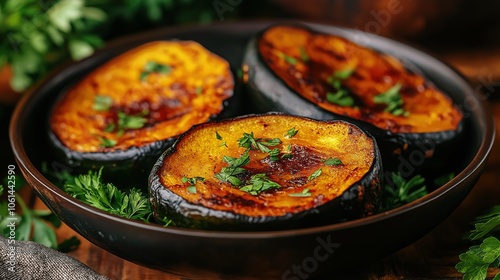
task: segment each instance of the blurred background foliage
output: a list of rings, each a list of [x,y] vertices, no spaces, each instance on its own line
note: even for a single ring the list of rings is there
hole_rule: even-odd
[[[103,46],[105,41],[121,35],[129,34],[164,26],[194,23],[200,24],[264,14],[269,11],[261,1],[225,0],[66,0],[1,0],[0,5],[0,65],[2,79],[8,79],[11,90],[15,92],[23,92],[57,65],[70,59],[77,60],[84,58],[92,54],[95,49]]]

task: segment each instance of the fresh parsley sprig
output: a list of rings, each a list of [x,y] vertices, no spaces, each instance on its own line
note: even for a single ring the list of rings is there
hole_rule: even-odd
[[[488,270],[489,267],[496,268],[500,267],[500,242],[498,239],[498,230],[500,227],[500,206],[498,205],[493,207],[486,213],[475,218],[474,227],[470,232],[467,238],[472,241],[482,241],[479,245],[472,246],[465,252],[459,255],[460,262],[454,267],[460,272],[464,274],[462,279],[486,279]],[[492,279],[500,279],[500,272]]]
[[[101,177],[102,173],[102,168],[98,171],[90,171],[86,174],[82,174],[74,177],[73,180],[65,183],[62,189],[70,195],[94,207],[112,214],[131,219],[141,220],[147,222],[149,221],[152,214],[149,202],[148,197],[142,194],[140,190],[133,188],[127,193],[123,192],[113,184],[103,182]]]
[[[396,173],[392,172],[391,175],[391,180],[384,185],[384,190],[382,200],[381,210],[385,211],[396,208],[403,205],[413,201],[419,198],[424,196],[428,193],[425,184],[425,178],[419,175],[414,176],[409,179],[402,177],[400,173]]]
[[[398,82],[393,86],[383,93],[379,95],[374,96],[373,101],[377,104],[385,104],[386,106],[385,111],[390,113],[396,116],[405,116],[405,117],[409,116],[409,112],[403,108],[403,100],[400,91],[402,87],[402,83]]]

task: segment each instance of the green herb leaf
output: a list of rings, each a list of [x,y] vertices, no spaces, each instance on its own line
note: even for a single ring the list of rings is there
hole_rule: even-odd
[[[413,201],[419,198],[424,196],[428,193],[425,184],[424,186],[425,180],[421,175],[417,175],[407,180],[398,173],[391,173],[391,182],[387,182],[384,186],[384,192],[382,202],[382,210],[384,211],[396,208],[403,205]]]
[[[280,144],[281,140],[278,138],[271,138],[273,139],[265,138],[254,138],[253,132],[249,133],[244,133],[242,138],[238,139],[239,146],[242,147],[249,149],[257,149],[265,153],[269,153],[270,149],[268,147],[276,146]]]
[[[113,104],[113,100],[110,96],[104,95],[96,95],[94,98],[94,102],[92,108],[96,111],[107,111],[111,108]]]
[[[133,129],[139,129],[143,127],[147,122],[147,118],[145,118],[141,115],[128,115],[123,112],[119,111],[117,115],[118,117],[118,129],[120,130]]]
[[[322,170],[321,168],[315,171],[308,177],[308,181],[314,180],[315,179],[321,175],[322,174]]]
[[[195,186],[197,181],[203,181],[206,179],[202,177],[194,177],[190,178],[186,177],[184,177],[180,180],[184,183],[189,183],[189,185],[187,188],[187,190],[191,193],[195,194],[197,190],[196,191],[196,186]]]
[[[344,69],[335,71],[333,75],[333,79],[340,80],[345,80],[352,76],[352,75],[356,70],[356,68],[346,68]]]
[[[242,166],[248,164],[250,160],[248,150],[246,150],[244,154],[240,158],[235,158],[227,156],[224,156],[223,160],[230,165],[227,167],[223,167],[220,172],[215,175],[218,180],[229,183],[234,186],[238,186],[242,185],[242,181],[236,176],[242,174],[246,171]]]
[[[291,65],[296,65],[298,63],[298,59],[295,58],[287,55],[283,53],[279,53],[279,57],[281,58],[287,63]]]
[[[301,46],[299,49],[300,56],[302,61],[306,63],[310,61],[310,58],[304,46]]]
[[[194,185],[190,185],[192,186],[189,186],[186,188],[188,192],[193,193],[191,194],[196,194],[197,192],[196,186]]]
[[[108,147],[112,147],[116,146],[117,142],[116,140],[112,139],[108,139],[103,137],[102,139],[101,137],[101,141],[100,146],[110,148]]]
[[[223,139],[221,135],[216,131],[216,137],[218,140],[222,140]]]
[[[89,170],[88,174],[76,176],[73,182],[68,182],[64,184],[63,189],[70,195],[92,206],[109,213],[130,219],[135,219],[148,222],[152,214],[148,197],[142,194],[140,190],[134,188],[130,189],[128,193],[123,192],[114,185],[110,183],[104,183],[101,178],[102,174],[102,168],[97,172]]]
[[[290,128],[285,134],[284,137],[289,139],[295,136],[298,132],[298,130],[293,127],[294,128]]]
[[[334,157],[336,158],[330,158],[325,161],[324,160],[324,164],[330,166],[343,165],[342,161],[338,158]]]
[[[399,82],[380,95],[374,96],[373,101],[377,104],[385,104],[386,106],[385,111],[390,113],[396,116],[408,116],[409,112],[406,111],[402,108],[403,104],[403,100],[400,93],[400,89],[402,88],[402,84]]]
[[[495,237],[488,237],[482,241],[482,243],[478,246],[473,246],[466,252],[459,255],[461,261],[456,265],[456,269],[463,274],[464,272],[463,279],[486,279],[488,267],[498,267],[498,264],[500,256],[500,241]]]
[[[334,104],[344,107],[353,107],[354,105],[354,99],[348,94],[346,90],[342,89],[341,89],[334,93],[328,92],[326,96],[327,101]]]
[[[152,73],[156,73],[164,75],[170,73],[171,69],[170,65],[161,64],[154,61],[148,61],[144,67],[144,68],[140,75],[140,80],[143,81]]]
[[[500,205],[498,205],[493,207],[486,213],[475,218],[474,223],[474,228],[467,237],[471,240],[477,240],[482,238],[486,236],[494,231],[498,230],[500,223]]]
[[[296,197],[310,197],[312,195],[309,190],[309,188],[306,188],[301,191],[303,192],[297,193],[293,193],[289,194],[289,196]]]
[[[278,161],[279,159],[280,150],[277,148],[273,148],[275,149],[270,150],[269,155],[271,160],[274,161]]]
[[[222,136],[216,131],[216,138],[221,141],[223,140]],[[222,142],[219,146],[223,146],[227,147],[227,146],[226,142]]]
[[[269,179],[265,173],[257,173],[259,174],[252,175],[250,181],[251,184],[241,187],[240,190],[246,192],[250,193],[252,195],[257,195],[261,193],[262,192],[272,189],[278,189],[282,187],[277,183]]]

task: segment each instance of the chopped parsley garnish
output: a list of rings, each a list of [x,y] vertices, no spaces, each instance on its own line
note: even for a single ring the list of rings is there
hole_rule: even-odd
[[[293,154],[289,153],[286,153],[282,155],[281,158],[282,159],[289,159],[293,158]]]
[[[341,89],[334,93],[328,92],[326,96],[327,101],[328,101],[334,104],[344,107],[350,107],[354,106],[354,99],[348,94],[346,90],[342,89]]]
[[[270,150],[269,155],[271,160],[274,161],[278,161],[279,159],[280,150],[277,148],[273,148],[275,149]]]
[[[289,194],[289,196],[296,197],[310,197],[312,195],[309,190],[309,188],[306,188],[301,191],[303,192],[297,193],[293,193]]]
[[[322,173],[322,169],[321,168],[315,171],[308,177],[308,181],[310,181],[315,179],[319,177]]]
[[[195,176],[197,177],[182,177],[181,180],[183,183],[187,183],[186,182],[190,184],[191,185],[195,185],[197,181],[204,181],[205,179],[206,178]]]
[[[345,80],[352,76],[353,73],[355,72],[356,68],[346,68],[344,69],[335,71],[331,78],[329,79],[344,80]]]
[[[155,73],[166,75],[167,74],[171,71],[171,67],[168,65],[162,64],[152,61],[148,61],[140,75],[140,80],[142,81],[146,80],[146,79],[150,74]]]
[[[236,176],[245,172],[245,169],[241,166],[248,164],[250,159],[249,156],[249,152],[248,150],[243,153],[241,157],[237,158],[226,156],[225,155],[223,159],[229,166],[222,168],[220,172],[215,175],[216,178],[223,182],[229,183],[235,186],[239,186],[242,185],[242,181]]]
[[[269,147],[280,145],[281,141],[279,138],[254,138],[253,132],[251,133],[244,133],[242,138],[238,139],[239,146],[244,148],[251,149],[257,149],[264,153],[268,153],[272,150]]]
[[[200,95],[203,91],[203,87],[200,86],[196,88],[195,93],[195,94]]]
[[[403,100],[401,96],[400,91],[402,84],[399,82],[380,95],[374,96],[373,101],[377,104],[385,104],[386,106],[385,111],[390,113],[396,116],[408,116],[410,113],[402,108],[403,104]]]
[[[117,115],[118,117],[118,129],[119,131],[129,129],[138,129],[143,127],[147,122],[147,118],[144,118],[144,113],[148,113],[146,112],[142,113],[139,115],[129,115],[121,111],[119,111]]]
[[[295,136],[298,132],[298,130],[294,127],[290,129],[285,133],[284,137],[289,139]]]
[[[107,111],[111,108],[113,104],[113,100],[110,96],[104,95],[96,95],[94,98],[94,102],[92,108],[96,111]]]
[[[281,58],[287,63],[291,65],[296,65],[298,63],[298,59],[295,58],[287,55],[283,53],[279,53],[279,57]]]
[[[334,157],[336,158],[330,158],[325,161],[324,160],[324,164],[330,166],[343,165],[342,161],[338,158]]]
[[[182,177],[181,181],[184,183],[188,183],[190,185],[186,188],[188,192],[195,194],[196,192],[196,182],[199,181],[203,181],[206,179],[202,177],[190,177],[192,178],[186,177]]]
[[[117,141],[113,139],[108,139],[103,137],[102,139],[101,137],[101,141],[100,146],[105,147],[114,147],[117,143]]]
[[[215,134],[216,132],[216,139],[221,140],[223,139],[221,135],[216,131]]]
[[[222,136],[216,131],[216,138],[221,141],[223,140]],[[225,141],[223,142],[218,146],[223,146],[227,147],[227,144]]]
[[[299,49],[300,56],[302,61],[306,63],[310,61],[310,58],[304,46],[301,46]]]
[[[346,68],[346,69],[335,71],[334,74],[329,77],[327,81],[337,91],[333,92],[327,92],[326,97],[327,101],[340,106],[345,107],[350,107],[354,106],[354,99],[351,97],[346,89],[342,87],[342,81],[348,78],[355,72],[355,68]]]
[[[277,183],[269,179],[265,173],[257,173],[259,174],[252,175],[250,180],[250,184],[242,187],[239,189],[242,191],[250,193],[252,195],[257,195],[262,192],[265,191],[272,189],[278,189],[282,187]]]

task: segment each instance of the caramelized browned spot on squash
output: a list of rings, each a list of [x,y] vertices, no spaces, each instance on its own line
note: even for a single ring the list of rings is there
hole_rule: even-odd
[[[227,122],[203,124],[187,132],[166,156],[157,174],[162,185],[169,190],[189,203],[202,206],[209,209],[253,217],[275,217],[302,212],[330,202],[338,198],[349,188],[355,185],[369,173],[375,163],[377,152],[374,141],[357,127],[342,121],[332,122],[320,122],[304,118],[282,115],[265,115],[245,118],[238,118]],[[279,148],[280,152],[278,161],[271,160],[269,154],[253,149],[249,152],[250,162],[244,166],[245,172],[238,177],[245,182],[253,175],[264,172],[268,178],[282,186],[252,195],[229,183],[220,181],[215,175],[229,165],[222,159],[226,156],[238,158],[247,150],[238,146],[238,141],[245,133],[253,133],[255,138],[279,138],[282,142],[270,149]],[[204,181],[198,180],[195,185],[196,193],[191,192],[188,188],[189,184],[182,181],[183,177],[187,178],[202,177]],[[326,165],[325,160],[338,158],[342,164],[334,165]],[[291,127],[298,130],[297,134],[290,138],[284,136]],[[307,188],[310,196],[298,197],[293,194],[301,193]],[[311,175],[321,168],[321,174],[312,180]],[[281,157],[285,153],[292,153],[292,158]],[[169,206],[182,212],[175,204]],[[217,133],[222,139],[216,138]]]
[[[139,147],[154,142],[177,136],[195,124],[207,121],[212,116],[219,114],[223,108],[223,102],[232,95],[233,81],[228,62],[217,56],[195,42],[157,41],[140,46],[113,59],[92,72],[69,91],[54,109],[50,122],[53,131],[63,144],[72,150],[80,152],[102,152],[124,150],[133,146]],[[120,114],[145,118],[145,123],[139,128],[125,129],[121,132],[116,128]],[[109,109],[101,111],[93,109],[96,96],[103,96],[112,100],[112,104]],[[102,146],[102,138],[117,142],[109,147]],[[165,69],[147,71],[148,63],[150,68],[155,65]]]
[[[331,112],[368,122],[382,129],[397,133],[424,133],[451,130],[456,130],[462,118],[460,111],[454,106],[451,99],[442,92],[426,83],[425,79],[421,76],[410,72],[396,59],[359,45],[338,36],[315,33],[301,27],[283,26],[275,26],[264,32],[259,39],[258,47],[261,57],[271,70],[291,88],[306,99]],[[343,88],[349,91],[355,106],[340,106],[327,100],[327,92],[336,92],[329,79],[335,72],[347,69],[354,69],[353,73],[346,79],[339,79]],[[402,109],[408,112],[407,116],[393,114],[385,111],[386,105],[374,103],[374,97],[383,93],[398,83],[401,84],[400,95],[403,101]],[[305,53],[308,59],[303,59]]]

